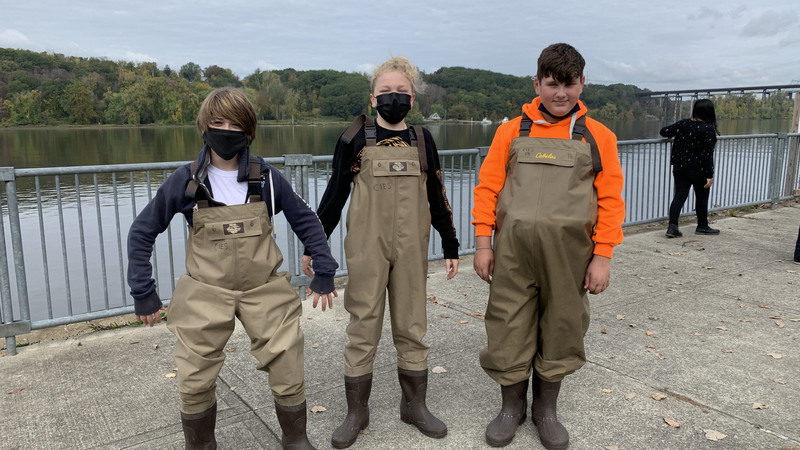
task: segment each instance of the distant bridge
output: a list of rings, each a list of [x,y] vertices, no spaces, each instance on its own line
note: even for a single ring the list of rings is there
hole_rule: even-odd
[[[668,122],[673,122],[681,118],[681,103],[685,100],[691,100],[693,104],[697,99],[710,97],[716,95],[740,95],[748,93],[752,93],[761,94],[762,99],[768,98],[771,94],[780,93],[784,93],[788,94],[789,99],[795,98],[795,102],[800,96],[800,84],[787,84],[783,85],[755,86],[700,89],[693,89],[658,91],[642,92],[634,94],[639,98],[658,98],[664,110],[664,119]]]

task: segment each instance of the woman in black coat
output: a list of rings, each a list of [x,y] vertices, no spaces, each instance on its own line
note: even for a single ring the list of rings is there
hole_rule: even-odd
[[[678,218],[689,193],[690,186],[694,188],[696,200],[697,227],[694,233],[712,235],[719,234],[719,230],[710,227],[708,221],[708,204],[710,188],[713,183],[714,171],[713,153],[719,132],[717,128],[715,110],[711,100],[701,99],[694,104],[691,118],[681,120],[660,130],[660,135],[669,138],[675,137],[672,147],[670,163],[673,167],[675,193],[669,209],[669,223],[666,236],[670,238],[683,236],[678,227]]]

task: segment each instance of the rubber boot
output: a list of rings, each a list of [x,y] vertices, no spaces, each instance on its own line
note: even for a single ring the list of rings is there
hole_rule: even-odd
[[[428,409],[425,402],[426,398],[428,374],[427,370],[415,371],[398,368],[398,375],[401,387],[402,397],[400,408],[401,420],[406,423],[416,426],[424,435],[434,438],[442,438],[446,436],[447,432],[447,427],[443,422],[434,416]]]
[[[527,395],[529,383],[527,379],[526,380],[509,386],[501,386],[502,405],[501,410],[495,419],[487,426],[485,436],[486,442],[493,447],[503,447],[509,444],[513,440],[517,429],[525,420],[527,416]]]
[[[276,413],[282,432],[282,439],[281,441],[283,449],[290,450],[298,450],[315,449],[308,439],[306,432],[306,420],[307,418],[306,405],[305,401],[299,405],[293,406],[285,406],[279,405],[276,401],[275,406]]]
[[[557,398],[560,390],[561,382],[546,382],[541,380],[534,373],[533,381],[532,419],[537,428],[541,442],[545,448],[549,450],[560,449],[567,449],[569,442],[569,436],[567,431],[563,425],[557,420]]]
[[[678,237],[682,237],[682,233],[683,232],[679,231],[679,228],[677,224],[670,223],[666,232],[666,237],[671,238]]]
[[[372,383],[372,373],[356,377],[349,377],[345,376],[345,391],[348,411],[344,421],[334,432],[331,441],[331,445],[335,448],[341,449],[349,447],[357,440],[359,433],[369,425],[369,414],[368,401],[370,396]]]
[[[185,441],[185,450],[214,450],[218,447],[215,438],[215,428],[217,408],[216,401],[208,410],[195,414],[186,414],[181,411],[181,418]]]

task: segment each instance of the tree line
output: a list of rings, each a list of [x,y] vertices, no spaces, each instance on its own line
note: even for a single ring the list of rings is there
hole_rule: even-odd
[[[106,124],[129,125],[152,124],[193,124],[203,98],[214,88],[229,86],[241,88],[253,102],[260,120],[284,123],[329,121],[348,121],[360,114],[376,115],[369,105],[370,82],[368,74],[326,70],[257,70],[241,79],[229,69],[213,65],[203,68],[191,61],[174,70],[167,65],[160,69],[155,62],[116,62],[101,58],[85,58],[45,52],[0,48],[0,126]],[[409,114],[408,122],[420,123],[435,113],[440,118],[450,120],[499,120],[519,115],[522,105],[536,96],[531,78],[461,67],[447,67],[421,76],[423,86],[417,93],[414,108]],[[649,117],[662,118],[666,109],[655,100],[637,97],[636,93],[649,92],[634,85],[614,84],[610,85],[586,84],[581,98],[592,116],[600,120],[643,120]],[[718,118],[791,118],[793,102],[784,94],[776,94],[764,99],[747,94],[714,97]]]

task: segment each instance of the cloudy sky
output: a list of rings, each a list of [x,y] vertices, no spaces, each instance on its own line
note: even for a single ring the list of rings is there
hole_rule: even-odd
[[[349,0],[284,0],[280,1],[196,0],[91,1],[87,0],[0,0],[0,46],[114,60],[149,61],[176,69],[190,61],[204,67],[214,64],[231,69],[242,78],[258,69],[328,69],[365,72],[390,57],[404,54],[425,73],[451,66],[478,68],[519,76],[534,75],[540,49],[554,42],[569,42],[585,55],[587,82],[603,84],[624,83],[654,90],[709,88],[800,83],[800,0],[623,1],[619,0],[572,1],[460,0],[353,1]]]

